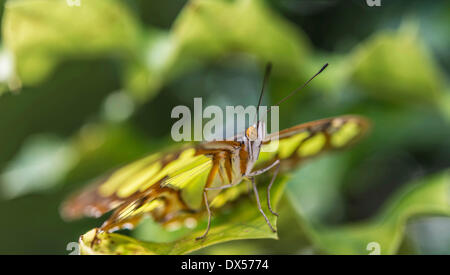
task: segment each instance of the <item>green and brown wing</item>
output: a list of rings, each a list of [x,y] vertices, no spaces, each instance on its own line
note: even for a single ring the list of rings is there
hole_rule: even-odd
[[[278,158],[281,162],[281,166],[283,170],[288,170],[294,167],[304,160],[318,155],[326,151],[343,149],[354,143],[362,137],[367,131],[369,127],[369,122],[363,117],[352,115],[343,116],[323,119],[298,125],[281,131],[277,133],[269,135],[263,143],[258,161],[256,164],[257,168],[272,162]]]
[[[94,183],[66,201],[61,208],[61,215],[67,219],[73,219],[85,216],[98,217],[111,210],[116,209],[102,227],[102,230],[113,230],[124,227],[134,226],[144,214],[151,213],[156,220],[162,221],[170,219],[173,214],[182,211],[189,211],[201,203],[203,189],[213,164],[212,157],[198,152],[197,148],[189,147],[173,153],[162,155],[157,154],[146,157],[118,169],[102,180]]]

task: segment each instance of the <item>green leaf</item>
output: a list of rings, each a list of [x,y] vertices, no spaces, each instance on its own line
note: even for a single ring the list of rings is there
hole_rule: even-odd
[[[152,74],[152,78],[148,80],[143,77],[129,80],[136,85],[148,81],[148,86],[155,90],[162,83],[170,81],[186,72],[204,64],[227,56],[238,55],[244,58],[262,61],[260,63],[273,62],[276,68],[276,73],[284,78],[282,82],[294,79],[298,80],[299,75],[304,76],[309,75],[309,70],[306,74],[305,64],[310,55],[310,46],[306,35],[299,30],[294,28],[291,24],[267,7],[264,1],[254,0],[238,0],[234,1],[220,0],[215,1],[193,0],[187,3],[177,18],[170,32],[152,32],[156,35],[149,36],[146,54],[145,65]],[[141,93],[136,95],[141,99],[148,99],[148,90],[140,89]],[[133,69],[138,69],[138,65]]]
[[[277,68],[277,73],[288,79],[309,75],[309,68],[305,68],[305,61],[310,55],[310,46],[307,37],[298,29],[270,9],[261,1],[255,0],[219,1],[192,0],[184,7],[170,32],[147,27],[145,32],[133,16],[120,1],[108,0],[95,0],[85,1],[79,6],[68,6],[65,1],[47,0],[35,0],[33,1],[9,1],[6,6],[3,26],[4,43],[14,55],[16,62],[16,71],[23,85],[37,85],[49,77],[59,64],[67,60],[105,57],[118,59],[123,62],[123,86],[137,99],[143,101],[148,99],[163,85],[196,66],[221,58],[227,55],[240,54],[252,59],[256,58],[265,63],[271,60]]]
[[[219,57],[226,53],[245,53],[252,54],[264,61],[272,61],[281,70],[285,70],[294,75],[300,68],[300,62],[306,58],[310,50],[306,36],[286,21],[268,8],[263,1],[247,0],[228,1],[222,0],[218,1],[196,0],[189,3],[177,19],[173,30],[173,34],[178,46],[179,55],[185,58],[192,58],[191,63],[196,61],[193,59]]]
[[[66,1],[46,0],[35,0],[33,1],[8,1],[5,7],[5,12],[2,27],[4,43],[7,48],[13,52],[16,62],[18,76],[24,85],[35,85],[46,79],[62,61],[75,58],[83,58],[119,56],[123,58],[130,58],[136,53],[139,40],[139,28],[133,17],[119,1],[109,0],[95,0],[83,1],[80,6],[69,6]]]
[[[371,219],[366,221],[342,226],[326,226],[319,224],[315,224],[302,215],[301,221],[311,239],[320,250],[326,253],[333,254],[370,254],[370,246],[374,243],[379,246],[381,254],[396,254],[402,241],[406,225],[408,221],[419,216],[430,215],[441,215],[450,216],[450,170],[447,171],[425,178],[409,184],[388,202],[384,209]],[[296,209],[302,214],[301,208],[297,205]]]
[[[413,23],[407,22],[397,31],[383,31],[378,33],[365,42],[359,45],[351,55],[348,63],[353,70],[351,80],[363,87],[368,93],[376,98],[404,103],[417,102],[436,103],[440,100],[444,90],[444,77],[433,59],[430,51],[423,42],[418,34],[418,27]]]
[[[113,233],[111,234],[104,233],[98,234],[99,242],[91,247],[91,243],[95,235],[95,231],[92,230],[80,237],[80,248],[81,254],[186,254],[205,247],[215,244],[233,240],[270,238],[274,240],[278,238],[277,234],[271,231],[265,221],[258,209],[254,199],[244,196],[237,201],[222,209],[217,210],[213,215],[211,228],[206,239],[198,241],[194,239],[203,234],[206,227],[206,223],[205,219],[194,229],[187,235],[176,241],[164,243],[150,242],[144,242],[122,235]],[[278,177],[271,191],[271,201],[272,205],[275,209],[282,195],[287,177]],[[262,206],[264,211],[273,225],[276,227],[277,218],[268,211],[266,197],[267,181],[261,182],[258,188]]]

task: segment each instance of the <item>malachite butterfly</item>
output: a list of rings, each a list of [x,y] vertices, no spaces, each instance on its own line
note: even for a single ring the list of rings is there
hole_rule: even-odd
[[[290,171],[304,161],[328,151],[344,149],[362,137],[368,131],[369,123],[365,118],[355,115],[337,116],[298,125],[266,136],[266,124],[261,120],[248,127],[246,131],[231,140],[215,141],[185,146],[176,151],[165,153],[158,153],[148,156],[124,166],[103,177],[66,201],[61,208],[62,216],[68,219],[75,219],[83,216],[98,217],[113,210],[112,214],[96,232],[111,232],[124,228],[132,229],[144,216],[148,215],[161,224],[169,226],[175,222],[187,224],[202,213],[208,213],[208,224],[204,234],[196,239],[206,238],[210,226],[212,209],[217,209],[248,191],[247,187],[240,183],[244,181],[251,182],[258,206],[269,227],[275,232],[274,228],[261,208],[255,180],[256,176],[273,169],[274,173],[268,188],[268,205],[271,213],[277,215],[270,206],[270,188],[279,171]],[[303,85],[278,103],[278,105],[307,84],[327,67],[327,63],[322,69]],[[263,87],[258,105],[259,107],[267,78],[271,68],[270,63],[266,68]]]

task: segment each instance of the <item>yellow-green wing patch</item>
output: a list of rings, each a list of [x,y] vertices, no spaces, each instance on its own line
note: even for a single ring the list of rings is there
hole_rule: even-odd
[[[154,170],[158,171],[160,169],[155,169],[155,167],[162,165],[158,162],[154,162],[159,158],[159,154],[154,154],[129,164],[119,169],[112,174],[110,176],[99,188],[99,193],[103,196],[110,196],[119,190],[123,186],[126,181],[131,182],[140,183],[155,172]]]
[[[195,155],[197,149],[193,148],[189,148],[182,151],[178,154],[169,154],[163,157],[156,155],[148,157],[130,164],[114,172],[99,188],[99,193],[103,196],[108,196],[115,195],[120,198],[126,198],[138,192],[143,192],[155,184],[159,183],[164,186],[169,186],[176,189],[184,188],[189,182],[189,180],[210,169],[212,162],[209,157],[202,155]]]
[[[324,119],[299,125],[269,136],[262,146],[260,155],[257,164],[258,165],[280,159],[283,165],[283,160],[290,160],[290,164],[295,163],[302,159],[315,156],[325,151],[343,148],[355,142],[367,131],[368,123],[366,119],[358,116],[343,116],[332,118]]]

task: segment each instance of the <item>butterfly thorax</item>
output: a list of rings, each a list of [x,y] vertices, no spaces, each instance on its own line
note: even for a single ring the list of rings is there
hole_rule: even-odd
[[[266,124],[262,121],[258,121],[257,123],[251,126],[246,129],[245,134],[241,135],[241,141],[243,145],[241,149],[247,154],[247,159],[243,158],[240,160],[246,162],[245,168],[241,171],[244,176],[249,176],[253,169],[255,164],[259,157],[259,154],[261,150],[261,147],[265,138],[266,130]]]

